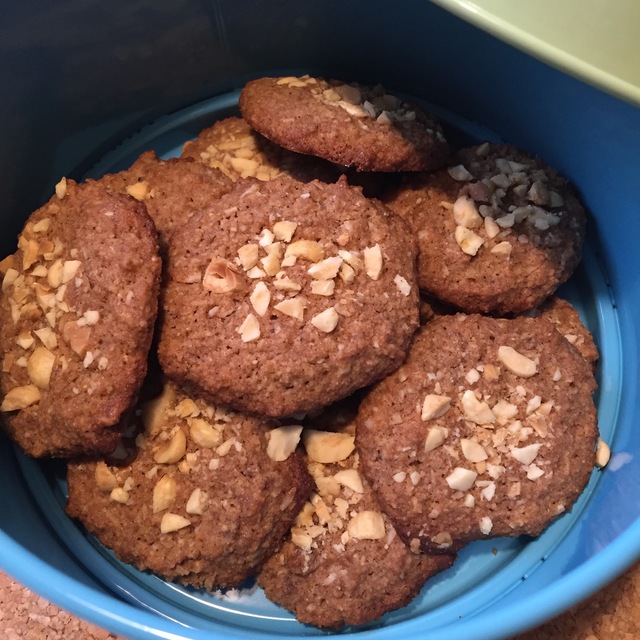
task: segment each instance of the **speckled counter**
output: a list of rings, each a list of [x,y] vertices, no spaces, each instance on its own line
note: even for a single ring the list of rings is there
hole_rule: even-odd
[[[610,585],[588,600],[576,606],[561,616],[534,630],[518,636],[517,640],[640,640],[640,563]],[[0,573],[0,639],[5,640],[27,639],[34,640],[125,640],[67,613],[20,585],[4,574]]]

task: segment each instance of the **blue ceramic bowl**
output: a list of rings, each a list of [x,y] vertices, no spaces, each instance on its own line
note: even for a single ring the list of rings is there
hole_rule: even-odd
[[[199,2],[160,7],[151,2],[78,3],[66,0],[43,12],[29,12],[30,1],[10,9],[0,31],[0,76],[6,80],[0,99],[3,144],[0,153],[3,179],[0,183],[1,250],[10,253],[25,217],[48,197],[61,174],[79,179],[128,166],[144,148],[153,148],[164,157],[177,154],[181,144],[215,119],[234,112],[239,88],[252,76],[306,72],[376,83],[421,100],[442,117],[454,142],[465,144],[480,139],[505,140],[541,155],[575,183],[591,216],[584,262],[562,293],[575,304],[600,347],[597,401],[601,433],[614,452],[609,467],[595,473],[574,509],[560,518],[537,539],[492,540],[467,546],[453,568],[430,581],[412,604],[362,629],[342,631],[363,638],[500,639],[541,623],[599,589],[640,558],[640,440],[635,433],[640,416],[638,393],[640,342],[640,198],[640,111],[516,50],[432,4],[406,0],[357,2]],[[130,639],[297,638],[328,634],[299,624],[288,613],[269,603],[254,585],[233,592],[208,594],[178,587],[124,565],[64,515],[64,466],[58,462],[38,462],[27,458],[0,437],[0,567],[37,592],[69,611]]]

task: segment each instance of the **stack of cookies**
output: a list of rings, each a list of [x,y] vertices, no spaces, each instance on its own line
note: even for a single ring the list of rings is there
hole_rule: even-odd
[[[148,150],[127,171],[79,184],[63,178],[51,200],[28,218],[14,254],[2,261],[0,409],[3,428],[28,456],[68,458],[69,513],[123,561],[181,583],[210,590],[237,587],[254,576],[270,599],[290,610],[302,622],[333,629],[366,623],[410,602],[428,578],[452,565],[457,551],[471,541],[496,536],[537,535],[577,500],[596,461],[597,424],[593,399],[597,349],[573,307],[552,295],[580,263],[586,214],[568,182],[541,161],[510,145],[488,143],[452,151],[436,118],[381,88],[305,76],[257,79],[244,87],[239,104],[242,116],[221,120],[184,145],[182,157],[164,161]]]

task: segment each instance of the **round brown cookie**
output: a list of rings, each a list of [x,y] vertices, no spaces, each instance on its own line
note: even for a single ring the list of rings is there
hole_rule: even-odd
[[[284,176],[272,181],[242,180],[209,211],[196,214],[171,238],[159,346],[160,365],[170,378],[196,385],[213,399],[241,410],[277,417],[316,410],[386,376],[401,364],[418,322],[418,296],[415,278],[415,245],[406,225],[377,202],[366,200],[359,190],[348,186],[344,179],[330,185],[315,181],[305,185]]]
[[[120,466],[102,461],[79,461],[68,464],[69,499],[66,513],[80,521],[103,544],[112,549],[120,559],[142,570],[150,570],[170,580],[205,588],[238,586],[278,549],[297,514],[308,497],[312,484],[301,458],[289,448],[275,461],[269,445],[273,433],[263,421],[213,406],[169,383],[160,397],[142,407],[143,433],[136,438],[137,452],[131,463]]]
[[[511,146],[486,144],[460,151],[453,166],[435,173],[408,177],[394,195],[386,199],[386,204],[411,225],[418,239],[419,249],[418,267],[420,287],[432,295],[467,312],[506,314],[523,312],[538,305],[572,274],[581,258],[586,222],[584,210],[566,181],[541,161]]]
[[[239,105],[243,116],[251,126],[272,141],[290,150],[320,157],[345,166],[352,166],[361,171],[411,171],[430,170],[441,167],[448,161],[449,149],[438,121],[418,107],[386,93],[380,86],[372,88],[358,84],[305,76],[301,77],[262,78],[247,83],[240,96]]]
[[[589,364],[546,318],[499,319],[461,314],[436,318],[418,332],[404,366],[373,389],[361,405],[357,421],[357,443],[363,471],[372,484],[384,508],[405,541],[415,551],[452,551],[479,537],[537,535],[556,517],[571,507],[586,484],[594,464],[597,426],[592,394],[596,386]]]
[[[536,311],[555,325],[558,330],[581,354],[594,368],[599,358],[598,349],[589,330],[584,326],[576,309],[568,301],[553,295],[541,305]]]
[[[300,622],[333,629],[349,625],[361,625],[375,620],[390,611],[406,605],[416,596],[427,579],[450,566],[455,558],[451,555],[416,555],[401,541],[387,516],[382,512],[366,480],[360,475],[358,455],[354,449],[354,423],[349,422],[330,431],[305,429],[302,436],[306,444],[308,469],[315,481],[315,493],[302,509],[291,529],[290,537],[279,551],[265,563],[257,578],[267,597],[294,613]]]
[[[83,453],[105,453],[115,449],[121,434],[120,418],[133,402],[144,377],[156,313],[161,264],[158,254],[157,234],[144,206],[129,197],[110,193],[96,183],[79,185],[64,178],[56,187],[57,195],[30,216],[19,238],[13,265],[4,275],[0,308],[2,370],[0,376],[2,426],[24,451],[33,456],[70,456]]]
[[[121,193],[127,194],[144,203],[156,226],[163,252],[170,235],[176,226],[182,225],[195,212],[208,207],[213,202],[232,189],[233,184],[225,175],[190,159],[170,159],[166,161],[160,160],[154,151],[145,151],[129,169],[116,174],[106,174],[98,182],[107,189]]]
[[[231,117],[217,122],[212,126],[203,130],[196,139],[186,142],[183,148],[182,157],[194,159],[208,166],[219,170],[232,180],[251,177],[264,181],[271,180],[285,174],[303,182],[319,179],[326,182],[335,182],[340,174],[339,168],[321,159],[291,152],[273,143],[252,129],[246,121],[237,117]]]

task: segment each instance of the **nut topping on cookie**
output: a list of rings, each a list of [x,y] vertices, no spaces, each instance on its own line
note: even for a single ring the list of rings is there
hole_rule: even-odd
[[[37,386],[31,384],[12,388],[6,393],[0,406],[0,412],[11,412],[26,408],[39,402],[41,398],[41,393]]]
[[[321,431],[310,429],[306,429],[303,433],[302,438],[307,454],[313,461],[325,464],[335,463],[345,459],[355,450],[354,437],[348,434]]]
[[[339,319],[339,315],[334,307],[330,307],[311,318],[311,322],[316,328],[325,333],[331,333],[337,326]]]
[[[455,241],[462,250],[465,253],[470,256],[475,256],[478,252],[480,248],[484,243],[484,239],[470,229],[464,226],[458,225],[455,230]]]
[[[498,349],[498,359],[505,367],[509,371],[520,377],[527,378],[531,377],[537,373],[537,366],[535,362],[529,358],[519,353],[510,346],[500,346]]]
[[[422,406],[421,419],[425,421],[440,417],[448,411],[451,405],[451,397],[433,394],[429,394],[425,398]]]
[[[211,260],[203,276],[202,283],[204,288],[214,293],[226,293],[236,290],[240,285],[241,281],[233,265],[229,261],[219,257],[214,257]]]
[[[302,426],[296,425],[288,425],[276,428],[268,432],[269,441],[267,447],[267,455],[276,462],[280,462],[288,459],[291,454],[295,451],[299,442],[302,431]]]

